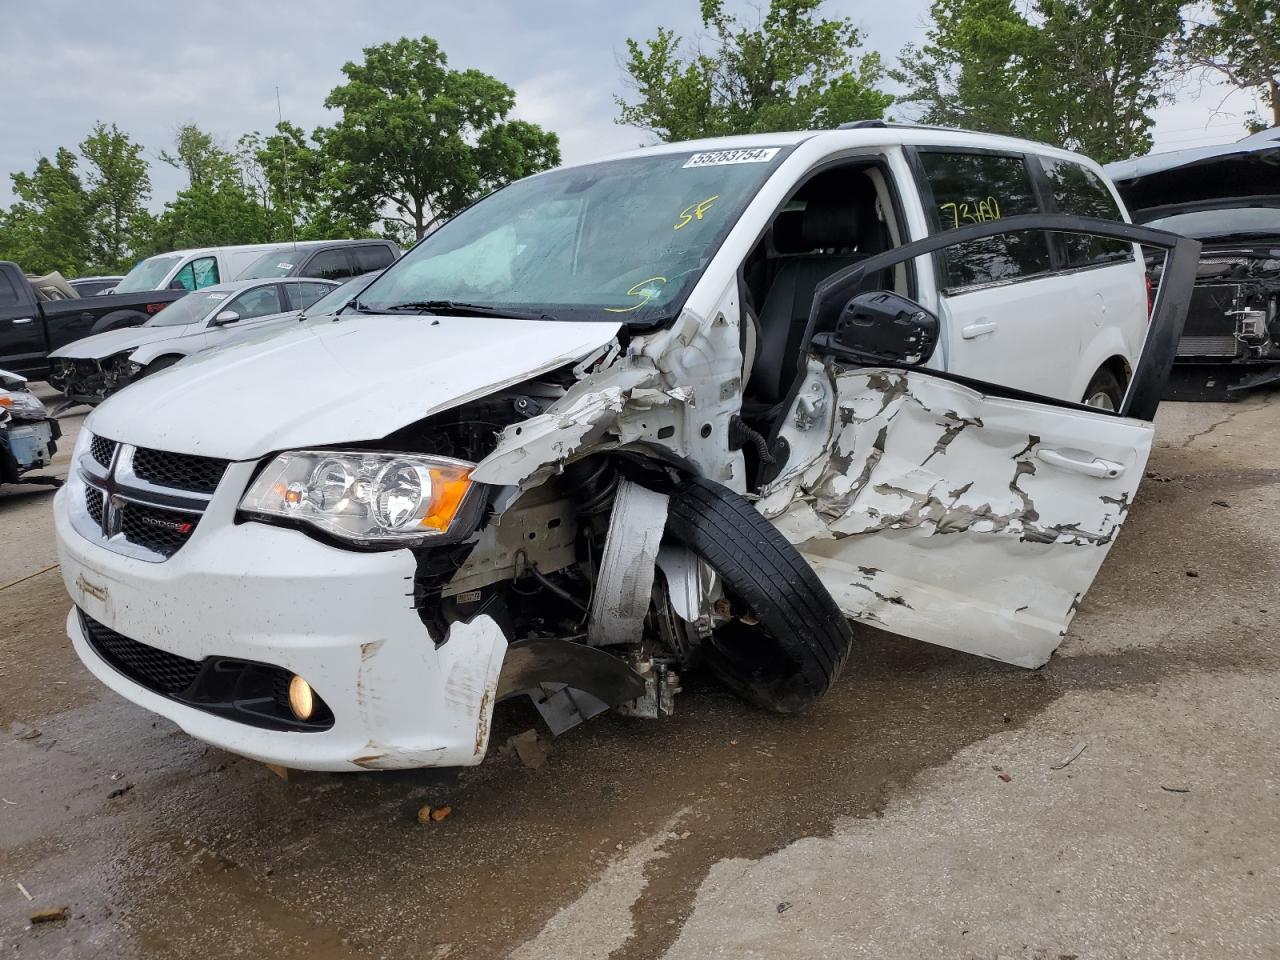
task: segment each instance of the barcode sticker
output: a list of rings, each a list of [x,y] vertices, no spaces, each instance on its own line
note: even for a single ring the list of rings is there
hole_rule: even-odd
[[[683,168],[695,168],[709,166],[748,163],[762,163],[769,162],[778,153],[780,148],[774,147],[762,148],[738,149],[695,153],[683,164]]]

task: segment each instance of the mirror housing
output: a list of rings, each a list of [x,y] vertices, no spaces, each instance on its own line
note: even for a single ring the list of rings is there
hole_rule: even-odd
[[[886,363],[905,366],[917,366],[927,362],[935,349],[941,325],[937,316],[916,302],[893,292],[882,290],[857,294],[846,303],[837,320],[834,332],[814,338],[820,349],[863,363]]]
[[[236,311],[230,310],[223,310],[214,317],[212,325],[217,326],[221,326],[234,323],[240,320],[240,316]]]
[[[173,279],[168,285],[167,289],[173,291],[187,291],[186,286],[178,279]]]

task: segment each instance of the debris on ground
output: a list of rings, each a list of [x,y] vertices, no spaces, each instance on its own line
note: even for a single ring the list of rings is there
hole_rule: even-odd
[[[33,898],[25,886],[20,882],[16,882],[16,886],[28,902],[32,901]]]
[[[1228,502],[1220,499],[1212,500],[1213,505],[1225,508],[1227,508],[1230,506]]]
[[[1069,765],[1083,753],[1087,746],[1087,742],[1083,740],[1077,742],[1068,755],[1063,759],[1057,763],[1051,765],[1051,770],[1060,770]]]
[[[515,751],[521,762],[527,769],[538,769],[543,765],[551,750],[550,742],[539,737],[537,730],[529,729],[508,739],[507,745]]]
[[[788,901],[784,901],[777,904],[777,914],[782,914],[792,907],[792,903]]]
[[[65,906],[50,908],[37,911],[30,915],[30,922],[33,924],[39,924],[59,922],[66,919],[69,907]]]
[[[33,740],[42,736],[42,731],[36,728],[18,721],[13,721],[10,726],[10,732],[17,740]]]
[[[429,804],[425,804],[418,810],[417,815],[418,822],[422,824],[437,823],[452,815],[452,808],[448,805],[443,805],[439,807],[434,807]]]
[[[1186,576],[1194,578],[1198,578],[1200,575],[1198,571],[1194,570],[1186,570]]]
[[[1161,784],[1161,789],[1167,792],[1183,794],[1190,793],[1191,791],[1190,787],[1186,786],[1172,786]]]
[[[107,799],[116,799],[128,793],[134,788],[134,784],[130,783],[126,783],[110,791],[107,795]]]
[[[997,774],[997,775],[1000,780],[1007,783],[1012,781],[1012,775],[1006,772],[1002,771]]]

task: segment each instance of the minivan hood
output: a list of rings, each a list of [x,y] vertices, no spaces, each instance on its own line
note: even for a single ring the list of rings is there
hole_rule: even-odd
[[[117,329],[90,336],[73,342],[50,353],[49,358],[88,359],[103,359],[118,353],[136,348],[144,344],[178,338],[199,330],[200,324],[151,327],[142,326]]]
[[[377,439],[433,413],[556,368],[611,341],[620,327],[617,323],[540,321],[497,318],[345,315],[337,322],[300,326],[267,339],[199,353],[170,368],[147,377],[109,398],[91,414],[85,426],[107,438],[146,447],[234,460],[254,459],[278,450]]]

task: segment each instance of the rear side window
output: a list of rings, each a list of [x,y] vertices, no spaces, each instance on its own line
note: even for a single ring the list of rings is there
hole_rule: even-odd
[[[283,286],[290,302],[290,309],[305,309],[336,288],[327,284],[313,283],[288,283]]]
[[[208,257],[195,260],[187,264],[176,274],[172,283],[178,283],[187,290],[191,291],[218,284],[220,280],[216,258]]]
[[[1041,157],[1040,161],[1058,213],[1122,221],[1123,217],[1112,195],[1098,175],[1083,165],[1071,161]],[[1124,241],[1081,235],[1062,234],[1060,238],[1068,267],[1081,267],[1132,261],[1134,256],[1132,246]]]
[[[921,151],[919,158],[932,193],[934,226],[936,233],[1017,215],[1041,213],[1029,172],[1022,156],[956,152]],[[1021,232],[954,246],[943,252],[947,289],[961,288],[1043,274],[1052,268],[1047,237],[1042,232]]]
[[[240,320],[249,320],[282,312],[284,309],[280,301],[278,284],[270,284],[254,288],[236,297],[227,308],[240,314]]]
[[[345,249],[331,249],[321,251],[312,257],[303,271],[304,275],[326,279],[344,279],[353,275],[353,271]]]
[[[352,252],[355,260],[355,274],[381,270],[390,265],[394,258],[392,251],[387,246],[379,244],[355,247]]]

